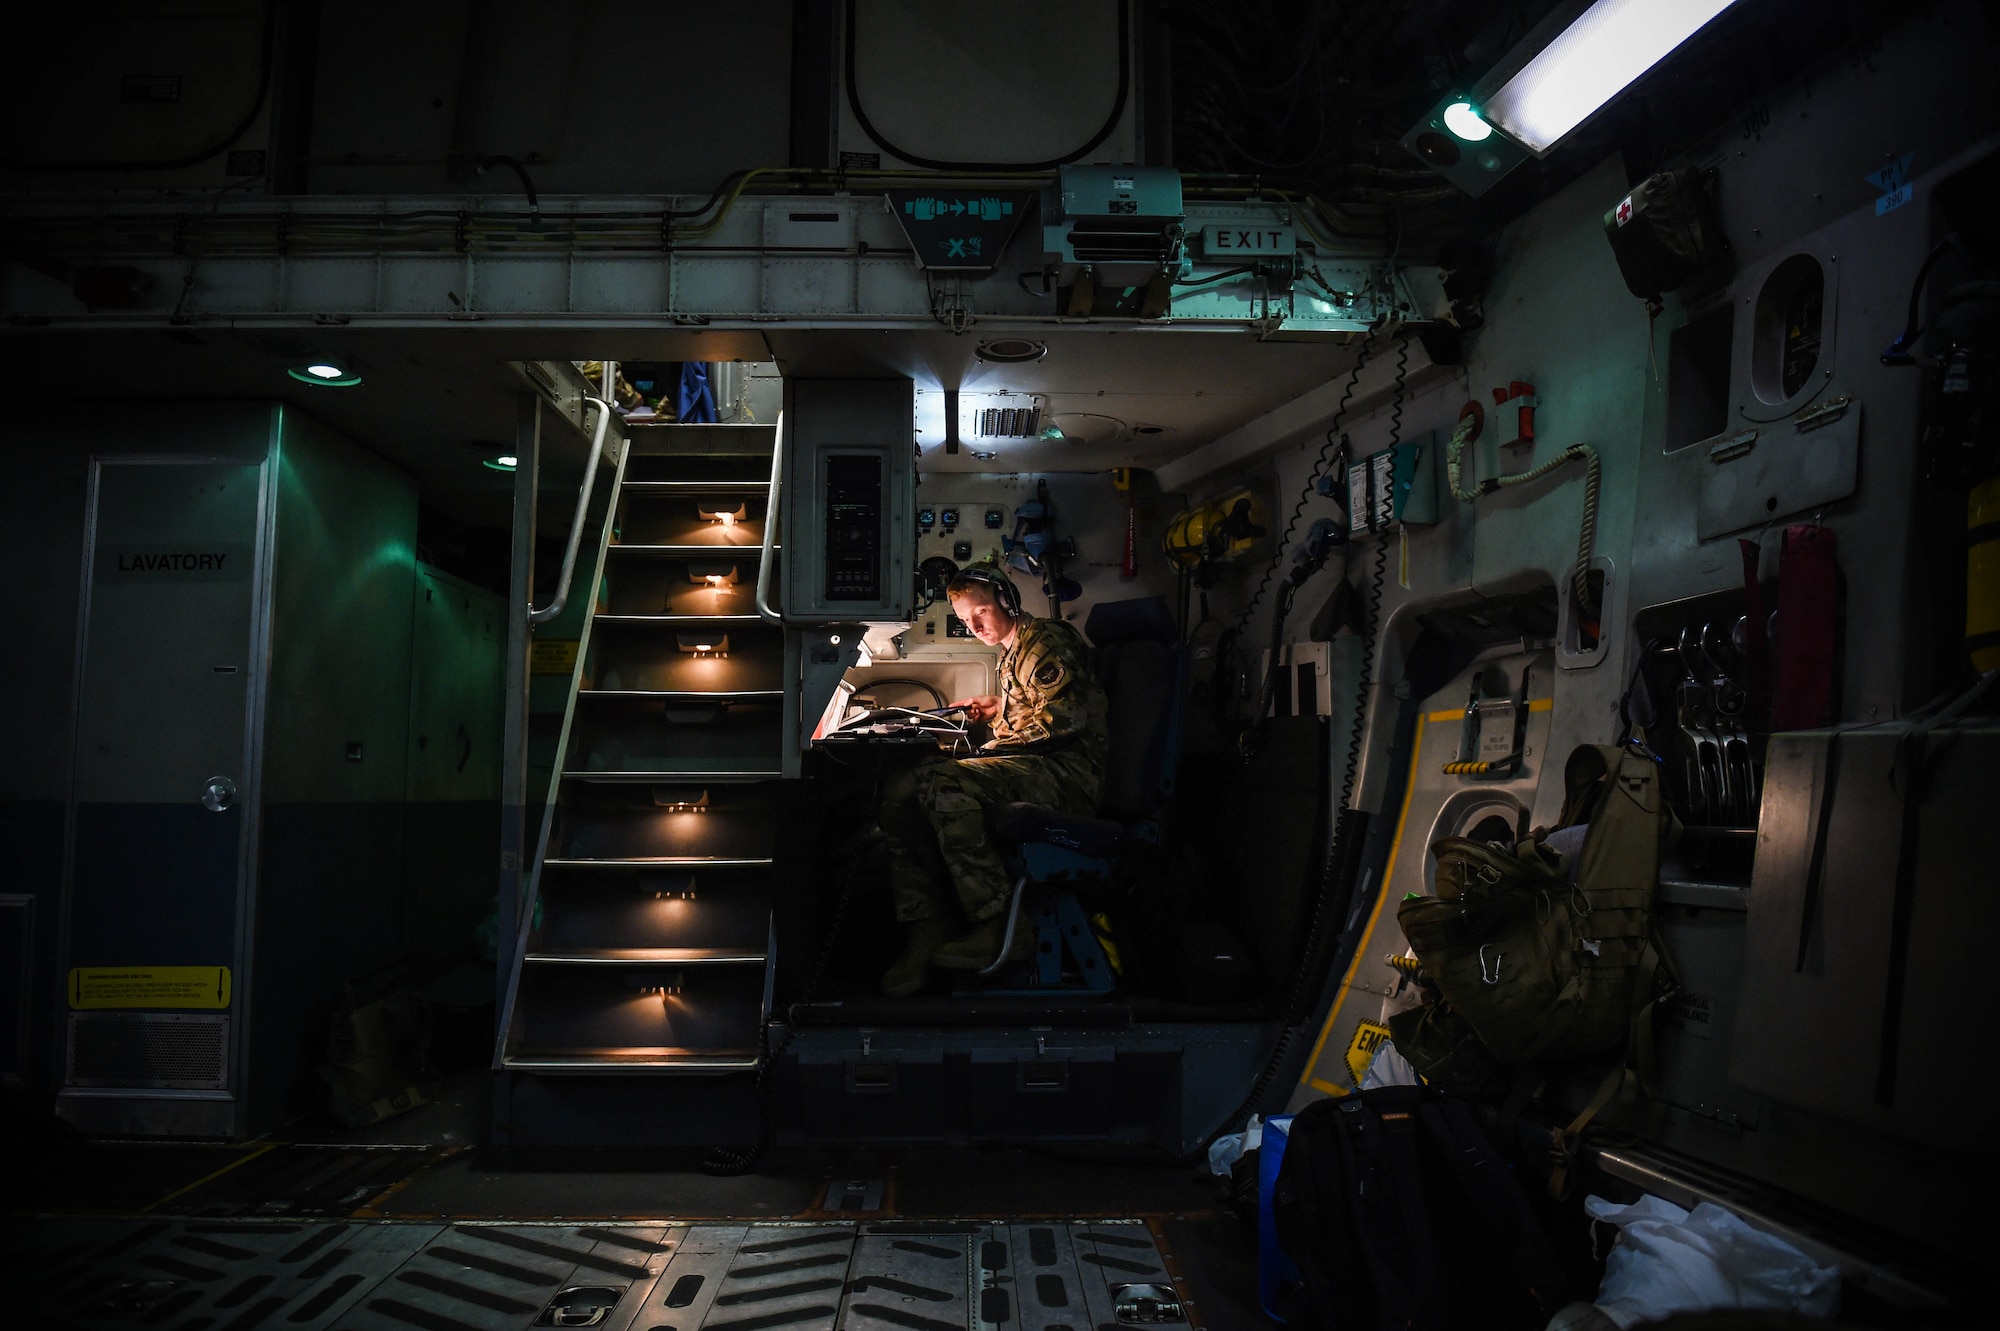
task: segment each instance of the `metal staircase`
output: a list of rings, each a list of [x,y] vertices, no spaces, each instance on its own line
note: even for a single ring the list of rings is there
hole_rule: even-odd
[[[688,425],[638,428],[618,461],[533,870],[526,880],[520,936],[501,1020],[499,1067],[529,1073],[643,1072],[712,1074],[757,1068],[774,964],[772,904],[782,777],[796,775],[797,653],[773,613],[759,611],[759,578],[776,558],[775,459],[779,426]]]

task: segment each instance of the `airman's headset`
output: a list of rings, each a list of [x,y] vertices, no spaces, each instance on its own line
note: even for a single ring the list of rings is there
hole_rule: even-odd
[[[1018,619],[1024,617],[1019,590],[1009,577],[1001,570],[990,565],[968,565],[957,572],[951,579],[946,588],[947,597],[980,588],[987,590],[1010,618]]]

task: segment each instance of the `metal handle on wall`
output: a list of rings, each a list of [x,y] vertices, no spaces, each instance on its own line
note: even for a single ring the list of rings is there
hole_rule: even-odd
[[[774,535],[778,528],[785,431],[785,417],[781,410],[776,421],[772,466],[768,489],[756,593],[756,607],[760,617],[774,625],[784,623],[782,613],[772,608],[769,595]]]
[[[576,510],[569,535],[556,593],[552,603],[539,609],[530,604],[528,611],[530,625],[540,625],[558,616],[565,607],[571,585],[589,500],[594,484],[612,409],[610,402],[605,399],[586,396],[582,400],[597,407],[599,415],[581,485]]]

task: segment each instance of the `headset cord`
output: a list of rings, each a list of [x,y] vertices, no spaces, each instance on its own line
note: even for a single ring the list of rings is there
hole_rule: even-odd
[[[1317,482],[1333,453],[1345,443],[1339,428],[1358,386],[1360,376],[1378,343],[1371,330],[1365,338],[1327,427],[1325,441],[1297,498],[1268,565],[1236,625],[1239,631],[1246,628],[1276,575],[1285,551],[1289,546],[1307,504],[1316,490]]]

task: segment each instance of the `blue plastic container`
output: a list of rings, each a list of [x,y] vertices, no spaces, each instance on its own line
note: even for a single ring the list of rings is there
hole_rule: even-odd
[[[1282,1324],[1285,1319],[1278,1313],[1287,1293],[1301,1283],[1300,1271],[1279,1246],[1272,1213],[1272,1199],[1287,1143],[1292,1115],[1269,1118],[1264,1123],[1259,1152],[1258,1221],[1258,1269],[1257,1288],[1260,1305],[1267,1316]]]

